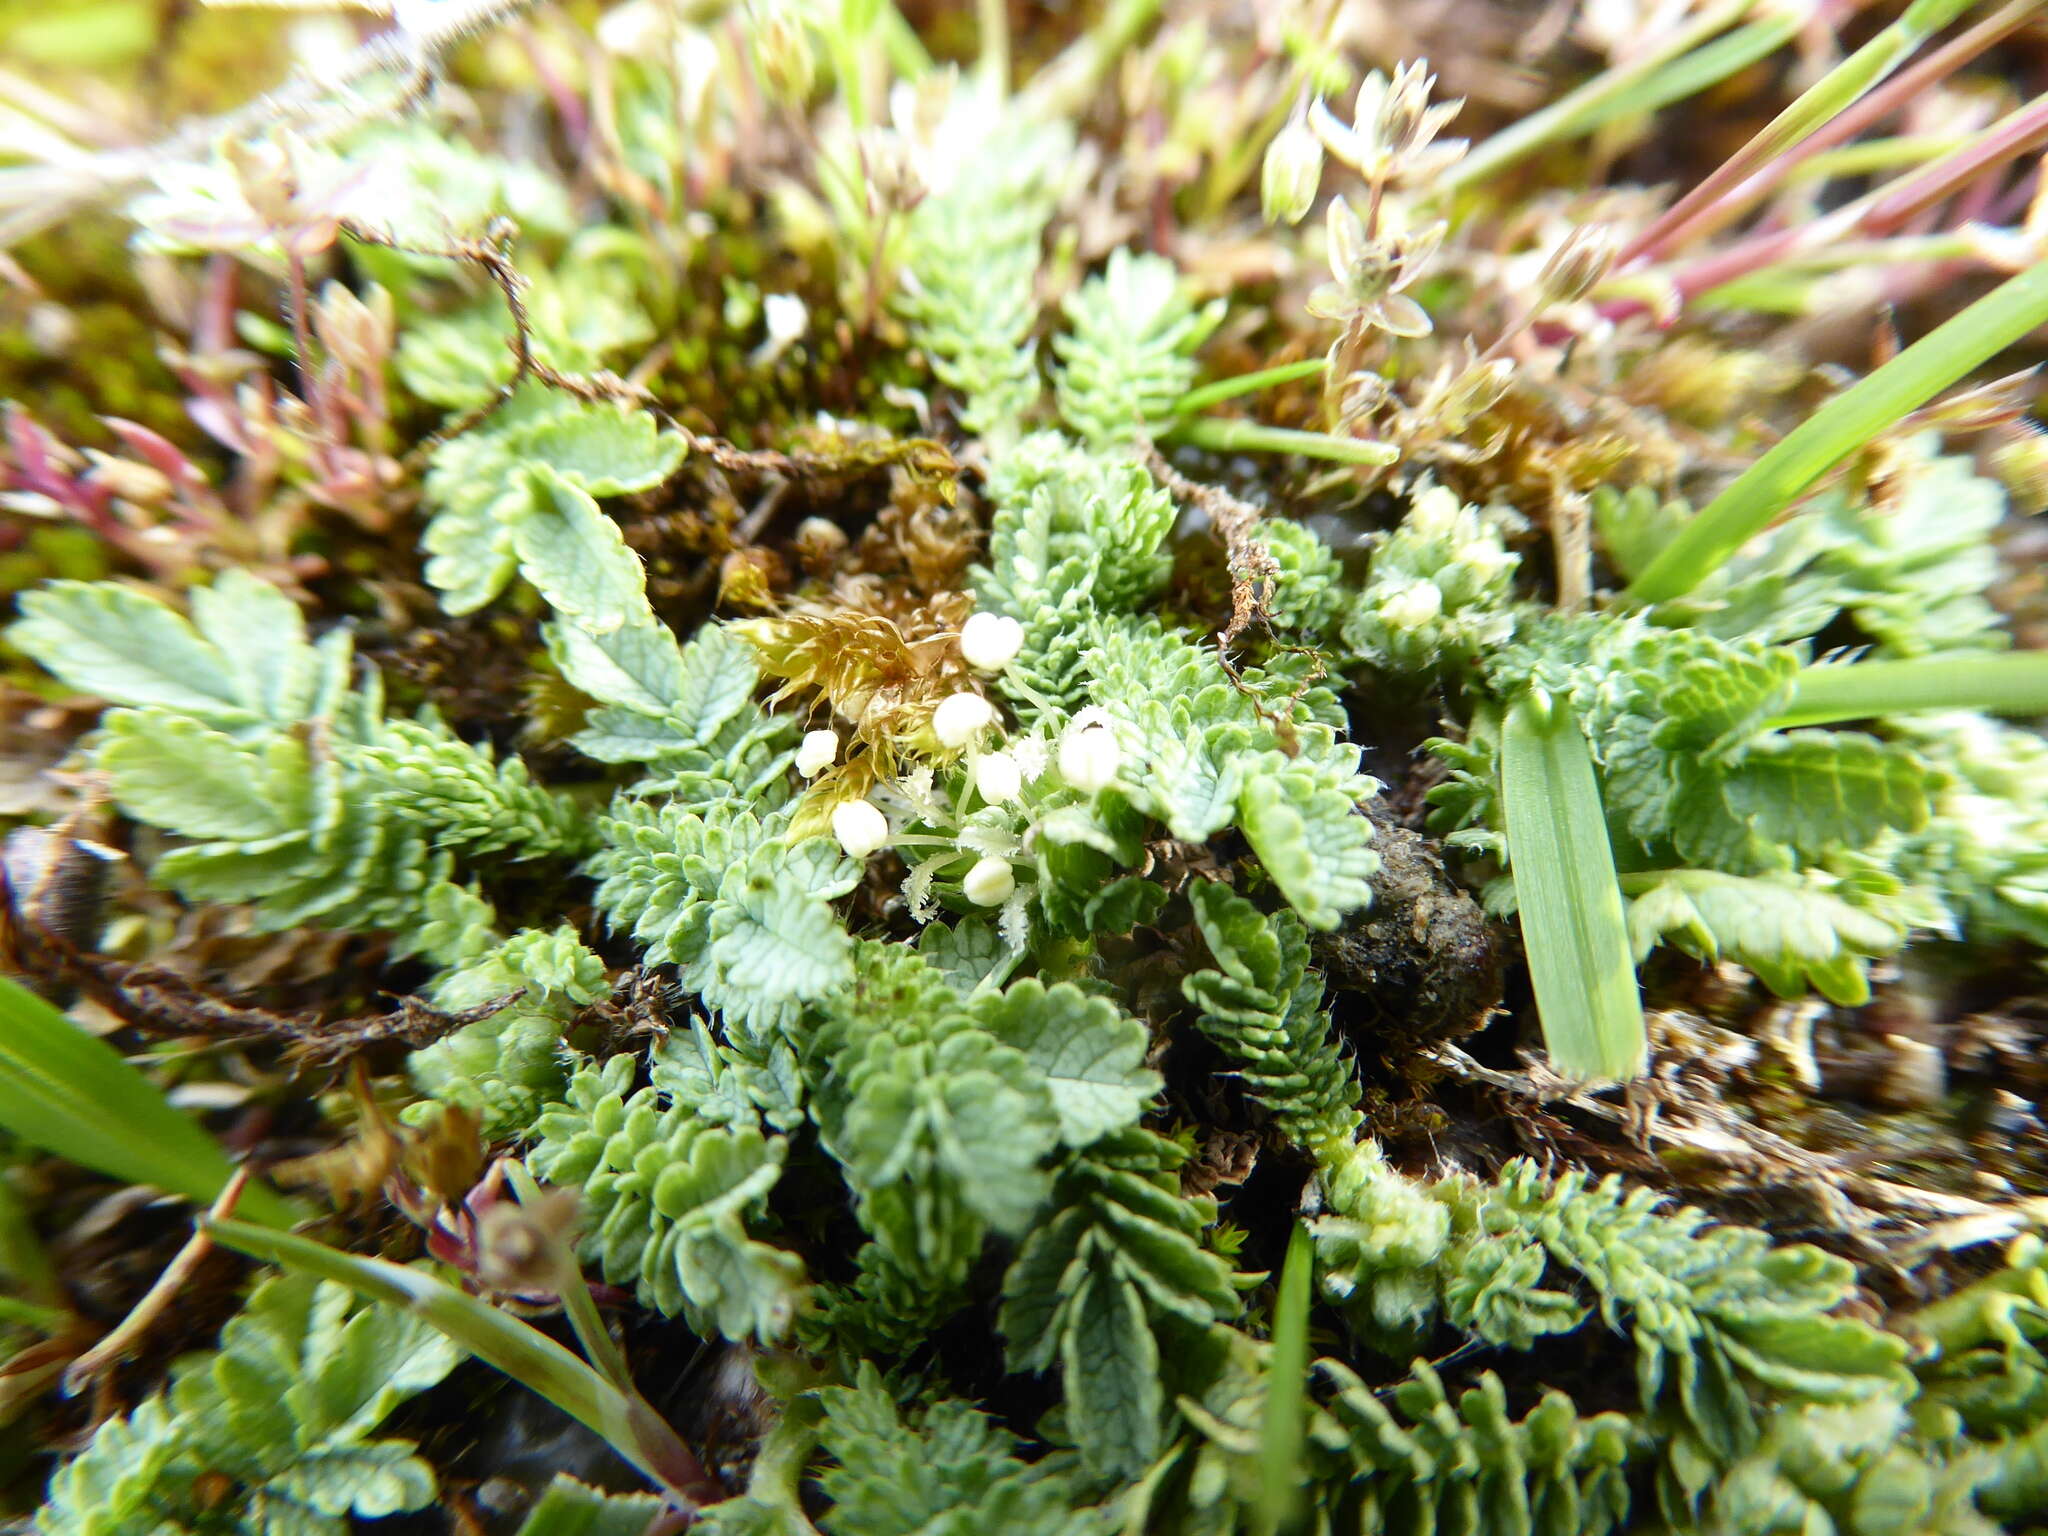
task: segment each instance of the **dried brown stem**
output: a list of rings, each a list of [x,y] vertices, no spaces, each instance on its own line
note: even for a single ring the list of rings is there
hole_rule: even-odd
[[[62,1388],[67,1396],[76,1396],[118,1365],[169,1308],[215,1245],[201,1223],[144,1296],[117,1326],[67,1367],[62,1378]],[[230,1218],[251,1175],[248,1166],[238,1167],[208,1212],[210,1220]]]

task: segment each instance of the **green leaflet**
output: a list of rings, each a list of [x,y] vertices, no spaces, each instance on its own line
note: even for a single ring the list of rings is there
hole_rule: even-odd
[[[499,942],[494,934],[472,934],[473,952],[443,956],[452,963],[430,991],[436,1005],[453,1011],[501,1002],[518,992],[518,999],[452,1034],[412,1052],[405,1066],[414,1086],[434,1100],[459,1105],[477,1115],[486,1133],[503,1134],[529,1125],[544,1102],[561,1091],[572,1057],[561,1036],[577,1011],[610,995],[612,986],[603,960],[583,945],[572,928],[563,925],[551,930],[527,929]],[[430,1115],[429,1106],[412,1106],[404,1118],[417,1123]]]
[[[1866,959],[1894,953],[1904,942],[1909,924],[1877,902],[1858,901],[1863,891],[1819,873],[1736,876],[1710,870],[1668,870],[1622,876],[1621,884],[1628,901],[1627,928],[1638,964],[1661,941],[1704,959],[1731,958],[1753,971],[1779,996],[1798,997],[1810,988],[1842,1006],[1857,1006],[1869,999]]]
[[[968,1008],[973,1021],[1008,1046],[1016,1048],[1046,1078],[1064,1144],[1078,1149],[1133,1123],[1164,1082],[1157,1072],[1144,1065],[1150,1042],[1146,1027],[1103,998],[1089,995],[1067,982],[1048,988],[1035,978],[1013,983],[1006,992],[982,994]]]
[[[599,1067],[585,1066],[570,1080],[565,1101],[546,1108],[535,1122],[540,1141],[528,1158],[535,1175],[558,1183],[582,1185],[586,1217],[583,1251],[611,1284],[634,1284],[645,1303],[666,1315],[682,1315],[698,1332],[771,1341],[788,1330],[804,1285],[804,1267],[798,1256],[751,1238],[745,1224],[760,1215],[787,1159],[787,1142],[781,1136],[764,1136],[751,1114],[723,1122],[706,1114],[682,1091],[689,1081],[656,1067],[654,1085],[628,1093],[640,1063],[622,1054]]]
[[[1016,1457],[1017,1442],[983,1413],[960,1401],[944,1400],[904,1414],[871,1365],[862,1365],[854,1386],[821,1389],[823,1447],[834,1463],[817,1479],[831,1506],[820,1521],[827,1536],[914,1536],[977,1529],[1017,1536],[1105,1536],[1116,1527],[1108,1510],[1080,1508],[1067,1480],[1046,1464],[1030,1465]]]
[[[1182,978],[1182,991],[1200,1010],[1199,1027],[1240,1062],[1240,1073],[1249,1090],[1274,1114],[1283,1134],[1312,1148],[1331,1142],[1349,1143],[1362,1123],[1356,1083],[1331,1021],[1322,1011],[1323,979],[1308,969],[1308,940],[1301,923],[1285,912],[1270,917],[1220,884],[1202,884],[1190,890],[1198,925],[1220,969],[1196,971]]]
[[[1056,377],[1059,412],[1067,426],[1093,447],[1115,446],[1156,435],[1167,426],[1196,374],[1192,354],[1222,320],[1226,304],[1215,300],[1199,309],[1186,297],[1177,268],[1164,258],[1120,248],[1111,252],[1103,271],[1084,282],[1064,303],[1069,332],[1054,339],[1053,348],[1063,364]]]
[[[631,932],[655,962],[677,964],[680,983],[753,1037],[789,1022],[794,1005],[818,1000],[852,975],[851,940],[828,902],[853,888],[858,869],[826,839],[813,838],[788,847],[781,815],[761,816],[727,801],[707,805],[701,813],[678,801],[657,809],[623,798],[598,825],[604,843],[587,868],[599,881],[596,900],[615,930]]]
[[[1199,1243],[1214,1203],[1180,1198],[1174,1173],[1183,1155],[1173,1144],[1135,1127],[1107,1138],[1069,1158],[1052,1193],[1053,1215],[1031,1232],[1005,1278],[1000,1321],[1012,1370],[1061,1369],[1071,1429],[1085,1464],[1104,1476],[1135,1477],[1162,1449],[1164,1399],[1157,1330],[1168,1317],[1199,1327],[1236,1316],[1239,1305],[1229,1266]]]
[[[1331,1411],[1351,1433],[1350,1455],[1362,1495],[1361,1523],[1366,1529],[1394,1519],[1429,1519],[1433,1528],[1481,1528],[1493,1536],[1594,1536],[1627,1529],[1630,1499],[1626,1470],[1640,1443],[1626,1415],[1610,1412],[1582,1418],[1566,1395],[1550,1390],[1520,1421],[1509,1418],[1506,1391],[1493,1371],[1480,1373],[1477,1385],[1453,1396],[1428,1362],[1417,1359],[1409,1376],[1383,1398],[1338,1361],[1325,1359],[1317,1365],[1336,1390]]]
[[[292,722],[314,713],[316,692],[325,676],[336,670],[334,651],[341,647],[338,671],[346,683],[346,638],[338,636],[315,656],[306,645],[304,619],[292,601],[245,571],[229,571],[194,599],[194,621],[188,622],[155,598],[113,583],[56,582],[20,597],[22,616],[9,630],[9,641],[74,688],[118,704],[167,710],[222,730]]]
[[[937,1287],[957,1283],[978,1255],[987,1230],[1016,1235],[1027,1229],[1051,1187],[1042,1163],[1058,1143],[1059,1120],[1046,1079],[1022,1053],[971,1022],[944,980],[916,957],[863,944],[856,983],[826,1003],[824,1025],[807,1045],[804,1064],[823,1145],[840,1162],[863,1226],[904,1268]]]
[[[1371,1210],[1389,1210],[1375,1180],[1357,1186],[1370,1200],[1333,1193],[1333,1215],[1312,1224],[1325,1285],[1385,1349],[1400,1350],[1441,1318],[1494,1343],[1527,1349],[1538,1337],[1579,1327],[1589,1302],[1607,1326],[1627,1329],[1634,1338],[1638,1397],[1663,1444],[1660,1495],[1672,1509],[1692,1509],[1717,1469],[1753,1452],[1761,1434],[1759,1405],[1778,1401],[1850,1404],[1897,1398],[1911,1388],[1900,1337],[1829,1314],[1853,1289],[1854,1271],[1845,1261],[1802,1246],[1773,1247],[1765,1233],[1742,1227],[1713,1225],[1697,1210],[1665,1210],[1652,1190],[1627,1191],[1615,1178],[1593,1185],[1576,1173],[1550,1181],[1533,1164],[1517,1161],[1490,1184],[1454,1177],[1427,1190],[1450,1218],[1432,1240],[1400,1246],[1375,1238]]]
[[[1130,1127],[1161,1082],[1143,1063],[1147,1040],[1143,1025],[1072,986],[1027,980],[965,999],[937,969],[910,952],[865,943],[857,947],[856,981],[823,1004],[823,1024],[804,1050],[820,1134],[856,1193],[861,1220],[895,1269],[939,1289],[957,1283],[979,1252],[986,1230],[1018,1236],[1031,1224],[1053,1187],[1044,1163],[1062,1143],[1079,1146]]]
[[[1072,135],[1063,125],[1039,125],[1013,118],[991,132],[945,193],[924,199],[912,216],[906,233],[902,288],[894,301],[942,382],[963,395],[961,422],[974,432],[1013,436],[1042,391],[1031,333],[1037,320],[1036,276],[1044,234],[1052,215],[1058,177],[1071,149]]]
[[[518,1536],[641,1536],[663,1509],[663,1500],[654,1495],[607,1493],[585,1485],[564,1474],[557,1473],[518,1529]]]
[[[437,1494],[434,1473],[408,1440],[371,1438],[375,1429],[399,1404],[439,1382],[463,1355],[461,1350],[424,1322],[385,1306],[358,1307],[343,1287],[292,1274],[264,1282],[222,1332],[219,1350],[178,1366],[169,1389],[101,1427],[88,1448],[56,1473],[35,1527],[46,1536],[148,1536],[169,1529],[303,1532],[308,1536],[347,1536],[351,1515],[371,1519],[425,1507]],[[231,1489],[224,1505],[198,1483],[206,1475],[226,1476]]]
[[[422,536],[428,581],[443,593],[443,607],[452,614],[472,612],[495,598],[516,571],[548,594],[559,610],[604,630],[638,607],[638,559],[625,549],[616,528],[591,499],[650,489],[673,474],[687,451],[681,436],[660,430],[651,415],[628,407],[577,402],[557,397],[523,395],[485,427],[438,447],[424,487],[433,514]]]
[[[1133,806],[1166,823],[1176,837],[1199,842],[1233,823],[1242,827],[1275,883],[1309,926],[1327,929],[1370,900],[1370,876],[1378,867],[1369,820],[1356,809],[1380,787],[1358,769],[1358,749],[1342,742],[1325,716],[1332,699],[1318,690],[1305,689],[1294,706],[1292,756],[1277,744],[1274,727],[1247,693],[1281,702],[1295,691],[1288,671],[1244,673],[1241,689],[1225,675],[1215,653],[1147,620],[1104,625],[1088,658],[1091,696],[1110,717],[1125,755],[1121,778]]]

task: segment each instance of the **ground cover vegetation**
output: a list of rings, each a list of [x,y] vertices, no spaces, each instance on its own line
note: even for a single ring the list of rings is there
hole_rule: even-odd
[[[0,3],[0,473],[5,959],[0,989],[0,1401],[8,1512],[44,1536],[421,1531],[797,1536],[1710,1532],[1908,1536],[2048,1528],[2047,743],[2048,441],[2032,417],[2048,298],[2048,21],[2031,1],[1870,3],[923,4],[885,0],[159,7],[98,0],[69,12]]]

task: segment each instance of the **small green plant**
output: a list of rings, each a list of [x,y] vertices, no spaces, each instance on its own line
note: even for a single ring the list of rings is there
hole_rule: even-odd
[[[146,359],[175,410],[106,402],[103,445],[81,450],[10,405],[0,475],[11,685],[64,769],[24,805],[45,851],[104,836],[114,902],[6,854],[8,951],[48,999],[0,980],[0,1317],[26,1380],[54,1376],[133,1276],[59,1273],[80,1209],[126,1238],[134,1211],[79,1171],[211,1203],[244,1153],[258,1172],[97,1353],[152,1340],[108,1389],[134,1393],[46,1475],[38,1531],[327,1533],[448,1500],[533,1536],[702,1529],[717,1536],[1698,1532],[1986,1533],[2048,1518],[2048,1304],[2028,982],[2048,941],[2048,698],[2039,594],[2007,518],[2048,501],[2048,460],[2019,382],[1955,388],[2048,322],[2040,228],[2005,163],[2038,145],[2047,116],[1989,79],[1936,130],[1868,136],[2025,21],[2015,3],[1934,42],[1969,6],[1916,0],[1833,58],[1822,19],[1717,3],[1668,18],[1582,7],[1568,55],[1611,65],[1483,138],[1451,136],[1504,104],[1497,59],[1439,61],[1490,93],[1469,115],[1421,61],[1372,60],[1338,7],[1282,6],[1258,25],[1139,0],[1030,20],[979,4],[979,64],[884,0],[697,11],[637,3],[538,17],[513,46],[463,56],[460,121],[432,86],[456,35],[521,7],[451,0],[249,113],[117,163],[48,129],[49,167],[134,198],[143,287],[181,332]],[[605,1492],[428,1420],[469,1411],[469,1356],[554,1405],[645,1486]],[[1578,184],[1704,91],[1762,129],[1716,169],[1677,136],[1655,158],[1689,193]],[[1833,302],[1878,281],[1914,340],[1846,382],[1778,314]],[[34,240],[27,350],[0,342],[0,389],[66,373],[66,283]],[[270,1266],[214,1341],[167,1305],[210,1244]],[[0,237],[80,196],[0,166]],[[25,518],[83,538],[93,558],[63,570]],[[1797,33],[1823,68],[1755,69]],[[1999,282],[1956,309],[1958,270]]]

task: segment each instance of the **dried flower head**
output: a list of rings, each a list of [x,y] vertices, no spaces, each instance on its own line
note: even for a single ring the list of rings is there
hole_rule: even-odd
[[[1398,66],[1391,80],[1379,71],[1370,72],[1359,88],[1351,125],[1342,124],[1320,101],[1310,110],[1312,128],[1334,157],[1358,171],[1372,186],[1424,182],[1464,157],[1468,147],[1467,140],[1437,141],[1437,136],[1462,108],[1462,99],[1430,105],[1429,98],[1436,82],[1424,59]]]
[[[1420,305],[1402,292],[1427,269],[1443,239],[1447,225],[1439,221],[1413,233],[1368,238],[1361,220],[1345,198],[1332,201],[1328,215],[1328,252],[1333,281],[1318,286],[1309,297],[1307,307],[1314,315],[1343,322],[1348,329],[1380,329],[1398,337],[1417,338],[1431,334],[1432,322]]]
[[[1611,223],[1576,224],[1546,259],[1538,277],[1535,308],[1540,311],[1577,302],[1594,288],[1613,265],[1621,245],[1620,233]]]

